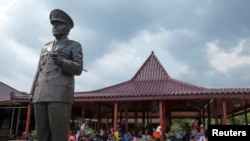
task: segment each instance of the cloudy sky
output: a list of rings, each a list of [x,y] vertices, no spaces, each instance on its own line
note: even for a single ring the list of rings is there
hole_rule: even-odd
[[[129,80],[138,70],[153,51],[168,73],[171,77],[182,81],[200,86],[211,88],[233,88],[250,87],[250,0],[244,0],[239,1],[217,0],[104,0],[0,0],[0,49],[0,81],[20,91],[29,92],[36,69],[40,52],[44,44],[53,40],[49,18],[49,14],[52,9],[58,8],[67,12],[74,19],[75,26],[70,33],[69,38],[77,41],[81,43],[83,47],[84,57],[84,68],[89,71],[84,73],[80,76],[76,76],[76,91],[86,91],[99,89]]]

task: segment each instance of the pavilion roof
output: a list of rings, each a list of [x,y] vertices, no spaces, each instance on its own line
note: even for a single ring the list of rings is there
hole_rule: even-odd
[[[23,97],[27,97],[27,95],[23,92],[21,92],[15,89],[4,83],[0,81],[0,104],[12,103],[11,99],[12,100],[14,98],[20,97],[19,98]]]
[[[162,65],[154,53],[153,51],[150,56],[146,60],[134,76],[130,80],[114,85],[100,89],[92,91],[82,92],[75,92],[75,101],[95,101],[118,100],[141,100],[164,99],[195,99],[202,98],[206,99],[215,98],[222,97],[220,98],[226,97],[231,98],[238,97],[242,97],[242,98],[246,97],[250,98],[250,88],[220,88],[214,89],[198,86],[178,80],[171,78]]]
[[[232,105],[234,101],[230,100],[236,100],[241,99],[241,105],[244,107],[247,103],[249,107],[249,102],[245,102],[245,99],[249,101],[250,97],[250,88],[208,88],[195,85],[175,79],[170,77],[154,53],[153,51],[135,74],[130,80],[107,87],[91,91],[79,92],[75,92],[74,98],[75,106],[75,110],[77,111],[81,110],[82,105],[81,102],[100,102],[106,106],[111,107],[112,101],[121,101],[122,104],[124,101],[129,102],[131,108],[134,108],[135,103],[138,101],[143,101],[150,100],[148,101],[161,100],[168,100],[167,104],[171,104],[172,111],[189,111],[196,110],[195,112],[197,115],[197,106],[199,111],[201,107],[203,107],[209,102],[214,99],[220,100],[225,99],[229,99],[228,105]],[[16,102],[15,104],[19,104],[17,102],[29,103],[28,96],[27,94],[18,91],[1,82],[0,83],[0,104],[10,104]],[[188,116],[187,113],[183,115]],[[131,103],[130,101],[136,101]],[[93,108],[97,110],[97,107]],[[108,102],[110,103],[103,103]],[[90,107],[87,108],[91,109]]]
[[[163,99],[176,100],[187,99],[191,100],[200,99],[226,98],[250,99],[250,88],[208,88],[195,85],[175,79],[170,77],[154,53],[153,51],[135,74],[130,80],[97,90],[82,92],[75,92],[74,101],[109,101],[116,100],[120,101],[147,100],[156,100]],[[11,100],[17,100],[21,101],[28,102],[28,95],[13,88],[1,82],[0,83],[0,90],[1,94],[0,98],[0,102],[3,103],[3,101],[7,102]]]

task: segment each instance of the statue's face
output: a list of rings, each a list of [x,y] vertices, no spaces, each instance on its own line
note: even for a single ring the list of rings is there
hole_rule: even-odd
[[[62,22],[58,21],[53,21],[52,24],[52,30],[53,34],[56,38],[60,38],[61,37],[69,34],[69,31],[70,29],[68,25]]]

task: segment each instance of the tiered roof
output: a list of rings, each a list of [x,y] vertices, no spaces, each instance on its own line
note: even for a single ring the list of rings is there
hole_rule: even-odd
[[[100,89],[92,91],[82,92],[76,92],[74,97],[74,101],[111,101],[116,100],[120,101],[133,100],[147,100],[170,99],[172,100],[187,99],[193,100],[198,99],[202,99],[225,98],[231,98],[250,99],[250,88],[207,88],[198,86],[178,80],[171,78],[162,65],[159,61],[153,51],[137,72],[130,80],[114,85]],[[13,88],[1,82],[0,83],[0,102],[11,102],[11,100],[28,101],[28,95]]]
[[[85,92],[79,92],[75,93],[75,101],[95,101],[118,100],[141,100],[164,99],[195,99],[202,98],[206,99],[222,97],[221,98],[228,97],[226,98],[239,97],[250,97],[249,92],[250,94],[250,88],[228,88],[212,89],[198,86],[178,80],[171,78],[166,71],[154,53],[153,51],[151,54],[143,64],[136,74],[132,78],[131,80],[111,86],[97,90]]]
[[[28,96],[24,94],[24,93],[17,90],[9,86],[2,82],[0,82],[0,104],[12,103],[12,99],[19,98],[26,97]]]

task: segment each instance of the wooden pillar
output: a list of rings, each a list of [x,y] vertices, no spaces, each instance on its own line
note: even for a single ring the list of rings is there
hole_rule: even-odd
[[[16,128],[15,132],[17,135],[19,127],[20,116],[21,108],[18,108],[18,113],[16,121]]]
[[[14,134],[13,131],[13,123],[15,111],[15,108],[13,108],[12,111],[11,123],[10,128],[9,136],[12,136]],[[28,117],[28,114],[27,115]]]
[[[125,127],[126,129],[125,130],[127,134],[128,131],[128,103],[125,103]]]
[[[118,107],[118,103],[116,100],[114,103],[114,120],[113,125],[114,127],[113,128],[115,133],[117,130],[117,121]]]
[[[71,119],[70,126],[70,130],[76,130],[75,123],[75,118],[71,113]]]
[[[199,109],[199,117],[202,117],[202,109]],[[200,119],[201,121],[201,118]]]
[[[142,101],[142,128],[144,132],[145,126],[145,101]]]
[[[147,124],[147,128],[151,126],[149,126],[150,124],[149,118],[150,120],[149,111],[149,104],[146,106],[147,108],[146,107],[147,111],[146,109],[147,114],[146,112]]]
[[[165,114],[166,118],[166,128],[167,126],[166,132],[169,132],[170,131],[171,121],[171,112],[170,107],[171,109],[170,105],[170,101],[166,101],[165,104],[166,105],[165,108],[166,106],[165,111],[166,116]]]
[[[162,133],[164,134],[166,131],[166,103],[164,99],[162,102],[162,110],[163,122]]]
[[[29,138],[28,137],[30,127],[30,123],[31,111],[31,103],[30,105],[29,103],[28,107],[27,111],[28,109],[27,114],[26,122],[25,133],[25,139]]]
[[[81,122],[85,123],[85,102],[82,102],[81,115],[81,121],[78,123],[80,124],[79,126],[80,128]]]
[[[208,102],[207,107],[207,121],[208,119],[207,123],[208,121],[207,125],[211,125],[211,121],[210,108],[210,102]]]
[[[106,130],[104,130],[109,132],[110,131],[109,128],[109,118],[110,117],[106,116],[106,120],[107,118],[106,123]]]
[[[214,100],[213,104],[214,103],[213,107],[214,111],[214,115],[215,125],[218,125],[219,124],[218,117],[218,109],[217,105],[218,107],[218,103],[217,99],[214,99]]]
[[[206,125],[205,120],[205,109],[203,107],[202,112],[202,120],[204,127]]]
[[[112,108],[112,112],[111,121],[111,125],[114,125],[114,115],[115,111],[114,113],[114,108]],[[114,129],[114,128],[113,127],[113,129]]]
[[[100,130],[101,128],[101,107],[99,103],[98,102],[98,107],[97,120],[97,129]]]
[[[149,124],[150,122],[150,128],[152,125],[153,115],[150,111],[149,115],[150,113],[150,119]]]
[[[137,128],[138,126],[138,104],[139,103],[135,102],[135,106],[134,117],[134,124]]]
[[[122,117],[123,119],[122,114],[122,109],[118,110],[121,112],[119,112],[120,114],[119,118],[120,116],[120,119],[119,123],[122,123]]]
[[[163,129],[164,124],[163,119],[164,121],[163,114],[163,100],[159,100],[159,113],[160,125],[162,128]],[[161,141],[163,141],[163,135],[161,136]],[[162,130],[162,134],[164,134],[164,133]]]
[[[226,125],[227,125],[227,113],[226,104],[226,100],[224,99],[223,98],[222,103],[223,117],[223,124]]]

